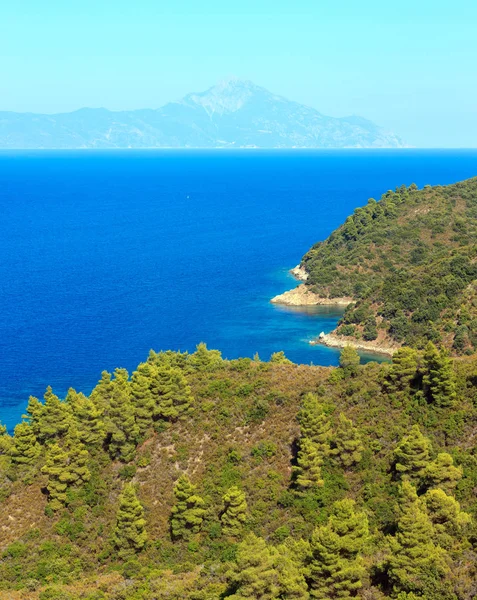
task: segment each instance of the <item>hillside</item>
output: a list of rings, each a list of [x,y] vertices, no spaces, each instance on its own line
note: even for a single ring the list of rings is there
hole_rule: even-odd
[[[348,298],[355,301],[348,307],[335,333],[355,341],[363,340],[398,346],[402,344],[422,349],[429,340],[446,346],[456,354],[473,353],[477,347],[477,178],[447,186],[426,187],[419,191],[415,185],[386,192],[378,202],[371,198],[367,205],[356,209],[348,219],[324,241],[318,243],[303,257],[301,265],[307,275],[305,286],[309,302],[320,302],[320,298]]]
[[[139,148],[338,148],[346,147],[359,148],[404,147],[403,142],[395,135],[384,130],[369,120],[356,116],[337,118],[326,116],[314,109],[286,99],[248,81],[232,80],[200,93],[188,94],[181,101],[169,103],[160,108],[113,112],[102,108],[95,109],[85,108],[69,113],[48,115],[27,113],[0,112],[0,148],[12,149]]]
[[[124,368],[104,374],[89,398],[71,389],[63,402],[48,388],[43,403],[30,397],[24,423],[16,427],[13,438],[0,429],[0,599],[78,600],[237,599],[334,598],[338,597],[470,600],[477,594],[476,460],[477,360],[475,356],[451,361],[430,343],[424,353],[402,348],[389,364],[360,366],[356,352],[346,348],[337,369],[292,364],[279,352],[268,362],[246,359],[224,361],[219,353],[199,344],[196,354],[154,353],[129,377]]]

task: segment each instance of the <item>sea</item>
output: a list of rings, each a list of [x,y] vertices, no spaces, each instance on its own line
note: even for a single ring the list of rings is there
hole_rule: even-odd
[[[222,351],[223,358],[252,357],[257,353],[263,361],[281,349],[293,362],[320,365],[337,365],[339,351],[308,343],[322,331],[331,332],[341,315],[336,308],[294,310],[270,304],[269,299],[297,284],[288,272],[314,243],[324,239],[357,207],[399,185],[447,184],[477,175],[477,150],[403,150],[378,150],[262,151],[257,150],[173,151],[0,151],[0,420],[11,429],[20,419],[30,395],[41,397],[48,385],[62,398],[70,386],[89,394],[103,371],[123,366],[131,371],[146,358],[150,349],[193,352],[199,341]],[[364,354],[363,361],[378,359]]]

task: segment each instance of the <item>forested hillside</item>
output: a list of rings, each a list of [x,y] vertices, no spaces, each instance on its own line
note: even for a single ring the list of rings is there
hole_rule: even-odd
[[[357,301],[347,309],[337,334],[368,341],[378,338],[423,349],[429,340],[446,346],[456,354],[470,354],[477,349],[477,178],[447,186],[426,187],[419,191],[415,185],[386,192],[378,202],[371,198],[367,205],[356,209],[343,225],[333,232],[328,239],[315,245],[301,260],[309,276],[307,283],[310,289],[323,297],[349,296]]]
[[[43,401],[30,397],[24,419],[11,436],[2,428],[0,436],[0,598],[55,600],[144,599],[268,599],[347,598],[416,600],[470,600],[477,596],[477,496],[477,357],[451,359],[429,342],[423,351],[402,347],[389,363],[360,365],[356,351],[345,347],[337,369],[292,364],[279,352],[268,362],[246,359],[224,361],[219,353],[200,344],[195,354],[153,353],[130,376],[124,368],[103,376],[89,397],[71,389],[63,401],[48,388]]]

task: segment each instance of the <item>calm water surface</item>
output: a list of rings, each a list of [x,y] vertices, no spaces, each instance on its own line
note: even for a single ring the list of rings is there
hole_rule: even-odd
[[[148,151],[100,152],[0,152],[0,420],[11,426],[18,420],[30,394],[41,395],[49,383],[60,396],[71,386],[89,393],[103,370],[122,366],[131,369],[146,357],[150,348],[192,350],[200,340],[222,351],[225,357],[253,356],[257,351],[264,360],[279,349],[297,363],[337,364],[337,351],[307,344],[312,337],[333,329],[340,314],[332,310],[299,312],[270,305],[269,298],[295,285],[287,273],[313,243],[326,237],[357,206],[400,184],[445,184],[477,175],[477,151],[387,151],[242,152]]]

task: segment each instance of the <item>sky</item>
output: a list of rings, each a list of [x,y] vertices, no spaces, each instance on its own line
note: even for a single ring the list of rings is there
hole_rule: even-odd
[[[45,113],[66,112],[86,106],[114,109],[156,108],[192,92],[202,91],[231,76],[247,79],[275,93],[311,106],[330,116],[363,115],[399,135],[410,145],[424,147],[477,147],[477,0],[402,0],[395,2],[368,0],[173,0],[20,0],[16,2],[0,1],[0,110]]]

